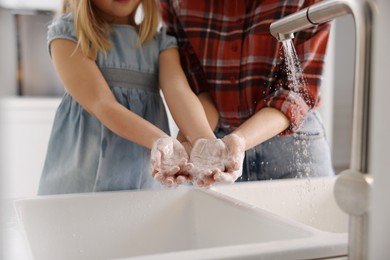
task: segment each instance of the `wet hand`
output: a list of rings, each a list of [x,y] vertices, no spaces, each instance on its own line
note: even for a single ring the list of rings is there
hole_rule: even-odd
[[[225,145],[221,139],[198,139],[195,143],[192,148],[190,155],[190,161],[193,165],[193,167],[190,171],[194,178],[194,181],[198,186],[207,188],[211,186],[216,182],[214,176],[220,176],[225,170],[225,166],[223,162],[223,158],[226,157],[227,150]]]
[[[187,182],[192,181],[192,175],[189,173],[192,168],[192,164],[188,162],[189,157],[184,147],[177,139],[170,137],[164,137],[156,140],[152,147],[151,154],[152,174],[155,180],[157,180],[163,184],[168,187],[176,186]]]
[[[214,140],[201,139],[196,142],[190,154],[190,161],[194,166],[190,173],[194,176],[195,185],[196,184],[201,187],[207,188],[217,183],[232,184],[242,175],[242,166],[245,154],[245,140],[237,135],[235,134],[230,134],[221,139],[212,139]]]
[[[242,174],[242,168],[243,162],[245,155],[245,139],[235,134],[229,134],[222,138],[222,142],[226,145],[226,152],[225,156],[223,160],[226,171],[217,173],[214,176],[214,180],[217,182],[229,184],[234,183]]]

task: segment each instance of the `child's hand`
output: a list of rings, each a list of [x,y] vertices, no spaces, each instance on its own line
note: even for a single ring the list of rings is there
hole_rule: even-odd
[[[177,139],[170,137],[163,137],[156,140],[152,147],[151,154],[152,174],[155,179],[159,181],[163,184],[168,187],[179,185],[192,180],[192,176],[189,174],[189,170],[192,168],[192,164],[188,162],[189,157],[185,149],[181,143]]]

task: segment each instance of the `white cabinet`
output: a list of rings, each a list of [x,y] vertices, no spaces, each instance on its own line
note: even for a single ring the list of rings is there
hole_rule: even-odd
[[[0,120],[1,124],[0,143],[0,151],[3,195],[7,198],[16,198],[32,196],[36,195],[40,176],[42,169],[55,112],[61,99],[54,98],[5,98],[0,100]]]

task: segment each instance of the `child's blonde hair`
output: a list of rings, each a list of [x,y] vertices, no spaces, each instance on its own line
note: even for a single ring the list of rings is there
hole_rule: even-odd
[[[60,14],[68,13],[72,13],[74,18],[75,30],[76,35],[78,38],[78,45],[84,55],[92,59],[96,59],[98,51],[100,51],[106,54],[107,50],[111,48],[111,43],[108,38],[109,28],[108,23],[99,16],[99,11],[91,2],[91,0],[64,0],[60,9]],[[160,20],[160,12],[159,5],[156,0],[141,0],[140,4],[142,5],[143,14],[142,21],[137,26],[139,37],[139,44],[142,44],[153,38],[157,31]],[[135,10],[130,18],[132,19],[135,25]]]

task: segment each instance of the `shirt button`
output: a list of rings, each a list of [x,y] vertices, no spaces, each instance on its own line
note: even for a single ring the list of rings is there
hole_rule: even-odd
[[[231,49],[233,52],[237,52],[238,51],[238,47],[235,43],[234,45],[232,45]]]
[[[231,76],[230,79],[230,81],[233,85],[236,81],[236,77],[235,76]]]

